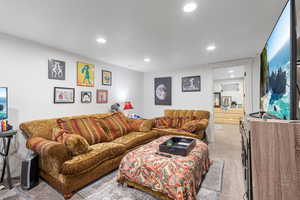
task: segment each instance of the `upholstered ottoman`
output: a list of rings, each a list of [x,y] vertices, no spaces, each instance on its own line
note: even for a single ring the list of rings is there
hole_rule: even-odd
[[[159,144],[174,136],[163,136],[137,149],[130,152],[123,158],[119,167],[118,182],[122,184],[126,183],[131,186],[149,193],[161,199],[190,200],[195,200],[204,174],[207,172],[210,163],[208,149],[207,145],[196,138],[196,145],[186,157],[167,154],[172,156],[170,157],[166,157],[155,153],[159,151]]]

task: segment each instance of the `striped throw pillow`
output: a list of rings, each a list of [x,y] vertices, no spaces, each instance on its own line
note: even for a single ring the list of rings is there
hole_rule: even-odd
[[[65,131],[69,131],[70,132],[81,136],[85,138],[90,145],[97,144],[97,143],[110,141],[110,138],[102,128],[102,127],[96,124],[95,121],[90,118],[76,118],[74,119],[67,119],[69,120],[58,119],[57,122],[58,126]]]
[[[154,121],[155,128],[172,128],[172,122],[171,118],[167,117],[158,117],[160,118],[155,118]]]
[[[102,118],[94,118],[94,120],[97,124],[103,128],[106,133],[106,134],[110,136],[111,140],[113,140],[126,134],[131,131],[131,128],[125,116],[121,113],[114,113],[113,115]]]
[[[146,132],[151,130],[153,125],[153,120],[137,119],[133,119],[129,121],[130,125],[132,129],[132,131],[137,131]]]

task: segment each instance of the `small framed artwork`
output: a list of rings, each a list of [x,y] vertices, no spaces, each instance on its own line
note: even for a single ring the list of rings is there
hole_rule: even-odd
[[[54,87],[54,88],[54,102],[55,104],[64,103],[74,103],[75,101],[74,97],[75,89],[73,88],[56,87]]]
[[[221,93],[219,92],[215,92],[214,95],[214,107],[217,108],[221,107]]]
[[[61,80],[65,80],[65,62],[63,61],[53,59],[49,59],[48,62],[48,79]]]
[[[201,77],[199,76],[191,76],[187,77],[183,77],[182,80],[182,92],[200,92],[201,90]]]
[[[108,90],[97,90],[96,101],[97,103],[101,104],[108,103]]]
[[[231,106],[232,98],[231,96],[222,96],[221,100],[222,99],[221,105],[224,107],[230,107]]]
[[[171,105],[172,103],[172,78],[170,77],[163,77],[161,78],[155,78],[154,81],[154,95],[155,105]]]
[[[95,66],[93,64],[89,64],[81,62],[77,62],[77,85],[80,86],[90,87],[94,87],[94,76]]]
[[[102,70],[102,85],[111,86],[112,84],[112,72],[106,70]]]
[[[81,103],[91,103],[92,101],[92,92],[90,91],[81,91]]]

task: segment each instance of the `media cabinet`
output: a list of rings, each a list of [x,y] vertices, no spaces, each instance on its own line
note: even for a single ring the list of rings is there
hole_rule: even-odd
[[[293,200],[300,199],[300,121],[270,120],[258,119],[247,117],[240,122],[240,130],[242,138],[242,160],[244,171],[245,186],[246,190],[245,196],[249,200]]]

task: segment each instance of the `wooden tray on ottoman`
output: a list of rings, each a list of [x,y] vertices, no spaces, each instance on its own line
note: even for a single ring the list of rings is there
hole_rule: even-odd
[[[195,139],[179,137],[173,137],[171,138],[159,145],[159,151],[162,152],[163,152],[176,155],[187,156],[191,150],[195,147],[196,143]]]

